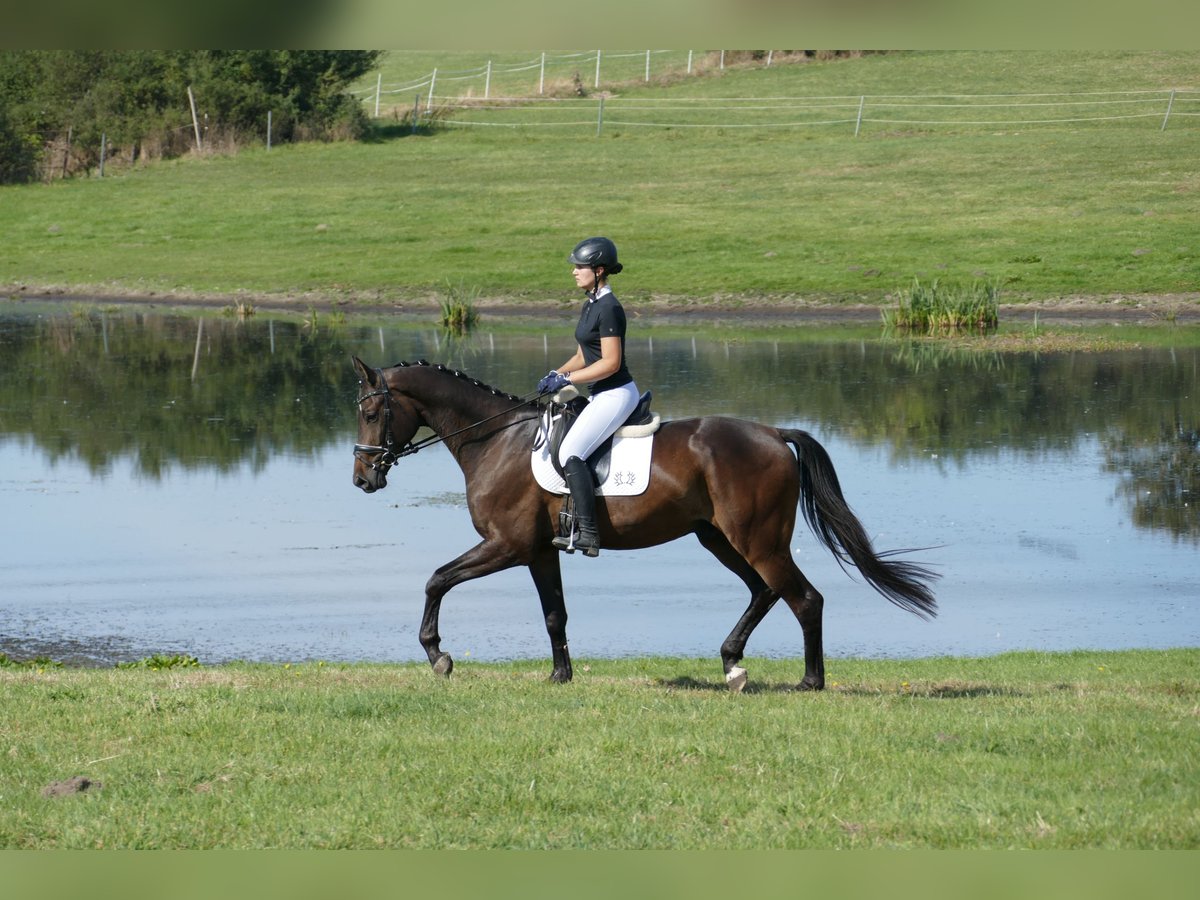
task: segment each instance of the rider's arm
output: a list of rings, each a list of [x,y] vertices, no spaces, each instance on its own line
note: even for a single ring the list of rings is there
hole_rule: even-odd
[[[601,359],[590,365],[577,369],[571,364],[576,362],[583,363],[582,350],[573,358],[562,370],[574,384],[586,384],[599,381],[617,372],[621,366],[622,360],[621,337],[601,337]]]
[[[569,375],[585,366],[585,360],[583,354],[582,349],[577,347],[576,353],[566,362],[555,370],[564,375]]]

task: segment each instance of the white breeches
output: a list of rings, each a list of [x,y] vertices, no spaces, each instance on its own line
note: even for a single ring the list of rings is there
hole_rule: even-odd
[[[559,461],[563,465],[573,455],[584,460],[621,426],[636,407],[640,397],[635,383],[631,382],[625,385],[603,391],[591,397],[586,407],[581,413],[560,446]]]

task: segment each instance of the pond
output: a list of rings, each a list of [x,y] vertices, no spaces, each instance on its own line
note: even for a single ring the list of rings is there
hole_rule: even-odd
[[[355,383],[351,354],[378,365],[423,358],[443,362],[502,390],[522,394],[571,351],[572,314],[534,326],[485,326],[467,340],[449,342],[432,324],[282,313],[240,319],[133,307],[91,308],[11,303],[0,307],[0,652],[99,666],[159,653],[196,655],[201,661],[424,660],[417,638],[425,582],[435,568],[475,544],[458,467],[439,444],[401,461],[383,492],[366,496],[351,484]],[[983,655],[1012,651],[1200,646],[1200,352],[1193,348],[993,355],[877,338],[877,328],[831,332],[797,326],[728,339],[720,332],[636,328],[627,345],[631,368],[663,418],[722,413],[809,431],[829,449],[848,500],[880,548],[925,548],[911,556],[938,569],[939,617],[926,622],[894,607],[838,565],[799,522],[792,542],[798,565],[825,596],[825,649],[830,658]],[[562,560],[575,658],[668,655],[713,657],[748,602],[743,586],[692,539],[657,548]],[[460,662],[550,657],[529,573],[514,570],[456,587],[442,606],[443,646]],[[801,629],[781,603],[753,634],[749,656],[802,657]]]

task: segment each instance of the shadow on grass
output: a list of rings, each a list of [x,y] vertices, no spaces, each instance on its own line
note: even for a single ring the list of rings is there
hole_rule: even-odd
[[[828,686],[823,693],[866,697],[893,696],[904,696],[919,699],[974,699],[984,697],[1003,697],[1008,698],[1025,696],[1024,692],[1010,688],[981,684],[952,684],[876,686],[854,685]],[[722,693],[729,692],[725,684],[684,676],[670,679],[658,679],[658,684],[668,689]],[[798,683],[761,681],[750,680],[742,692],[748,694],[809,693],[801,690]]]
[[[673,690],[700,691],[715,693],[729,693],[728,687],[723,683],[698,679],[688,676],[656,680],[660,686]],[[804,693],[798,688],[798,683],[786,682],[775,683],[759,681],[749,681],[741,693],[750,694],[793,693]]]

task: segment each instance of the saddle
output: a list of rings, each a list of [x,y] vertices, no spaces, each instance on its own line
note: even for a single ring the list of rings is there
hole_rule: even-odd
[[[559,449],[562,442],[588,402],[573,385],[554,393],[542,414],[542,423],[533,449],[539,449],[548,441],[550,458],[555,470],[560,477],[565,477],[559,459]],[[586,461],[596,484],[603,484],[608,477],[614,439],[619,436],[635,436],[651,434],[658,429],[659,417],[651,412],[652,391],[647,391],[642,394],[636,407],[623,424],[592,453]]]

